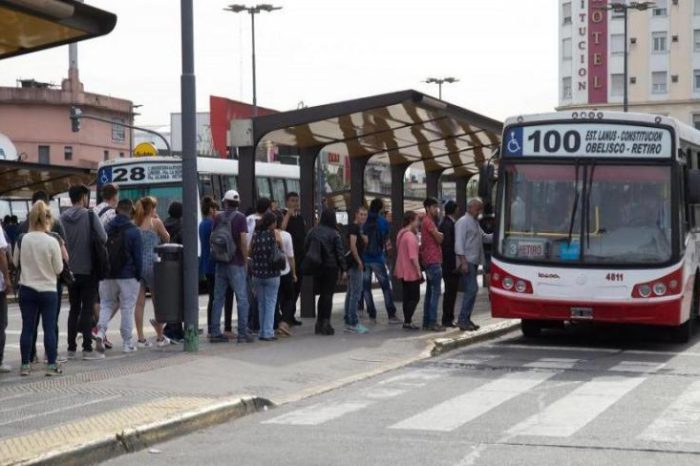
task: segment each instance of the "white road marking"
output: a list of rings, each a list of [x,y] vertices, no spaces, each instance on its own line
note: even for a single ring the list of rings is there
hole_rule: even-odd
[[[622,371],[626,372],[647,373],[652,373],[656,372],[666,365],[666,363],[662,363],[641,361],[623,361],[610,368],[610,371]]]
[[[115,399],[123,397],[121,395],[113,395],[115,396],[106,397],[93,400],[72,405],[49,411],[39,413],[27,416],[26,415],[16,419],[10,420],[4,422],[0,422],[0,426],[3,426],[39,417],[46,416],[57,413],[70,410],[77,410],[83,407],[98,403]]]
[[[524,365],[524,367],[529,368],[552,369],[560,369],[564,370],[573,368],[575,365],[581,361],[580,359],[564,358],[541,358],[537,360]]]
[[[439,404],[425,411],[389,427],[395,429],[438,431],[451,431],[471,421],[504,403],[528,391],[557,374],[557,372],[518,372],[507,374],[475,389]]]
[[[364,396],[370,399],[386,399],[393,398],[406,393],[406,390],[399,389],[395,389],[379,387],[375,387],[366,391],[363,395]]]
[[[326,403],[320,403],[297,410],[263,422],[263,424],[303,425],[311,426],[312,425],[319,425],[341,417],[346,414],[361,410],[373,403],[370,401],[354,401],[352,402]]]
[[[700,443],[700,380],[691,384],[658,418],[639,435],[640,439],[653,441],[668,442]]]
[[[645,380],[645,377],[601,377],[585,383],[564,397],[551,404],[544,410],[508,430],[510,435],[544,436],[549,437],[569,437],[585,426]]]

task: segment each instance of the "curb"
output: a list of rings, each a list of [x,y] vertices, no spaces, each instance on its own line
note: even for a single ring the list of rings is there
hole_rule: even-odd
[[[79,445],[51,451],[39,457],[11,464],[26,466],[32,465],[63,466],[94,464],[128,453],[134,452],[187,433],[206,428],[248,415],[273,406],[272,401],[258,397],[244,397],[239,398],[216,401],[207,406],[182,413],[164,420],[146,424],[131,428]]]
[[[515,321],[510,320],[502,322],[484,327],[475,332],[463,334],[453,338],[439,338],[434,340],[434,345],[431,351],[431,356],[437,356],[452,350],[498,337],[520,328],[520,320]]]

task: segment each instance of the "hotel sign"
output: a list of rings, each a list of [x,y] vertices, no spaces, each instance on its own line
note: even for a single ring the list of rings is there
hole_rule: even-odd
[[[574,0],[572,4],[573,35],[572,40],[573,47],[572,60],[572,95],[574,103],[588,103],[595,104],[607,102],[608,92],[608,12],[606,8],[607,0]]]

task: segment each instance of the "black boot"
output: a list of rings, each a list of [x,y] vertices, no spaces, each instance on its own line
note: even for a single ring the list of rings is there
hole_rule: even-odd
[[[330,336],[334,335],[335,331],[331,325],[330,320],[326,320],[322,323],[321,334],[323,335]]]
[[[322,334],[323,321],[317,320],[315,326],[315,334],[318,335]]]

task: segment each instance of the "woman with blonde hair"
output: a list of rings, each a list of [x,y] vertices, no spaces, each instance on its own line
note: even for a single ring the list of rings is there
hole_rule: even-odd
[[[137,345],[142,348],[153,346],[145,337],[143,327],[146,288],[150,290],[152,299],[155,299],[154,282],[154,264],[156,257],[154,249],[158,244],[169,242],[170,237],[157,213],[157,201],[154,197],[146,196],[139,200],[135,205],[134,222],[139,229],[142,237],[142,255],[143,259],[142,266],[142,277],[140,290],[135,311],[135,320],[138,337]],[[163,326],[152,319],[151,322],[157,334],[156,346],[160,347],[170,345],[169,339],[163,335]]]
[[[27,376],[31,372],[30,359],[35,323],[40,315],[43,324],[44,346],[48,361],[46,376],[62,375],[62,369],[57,363],[57,303],[58,297],[56,285],[57,277],[62,272],[64,255],[58,241],[49,234],[53,221],[50,209],[44,201],[37,201],[33,206],[28,217],[28,233],[22,235],[14,252],[13,261],[16,267],[21,267],[20,277],[19,302],[22,318],[22,329],[20,339],[21,363],[20,375]]]

